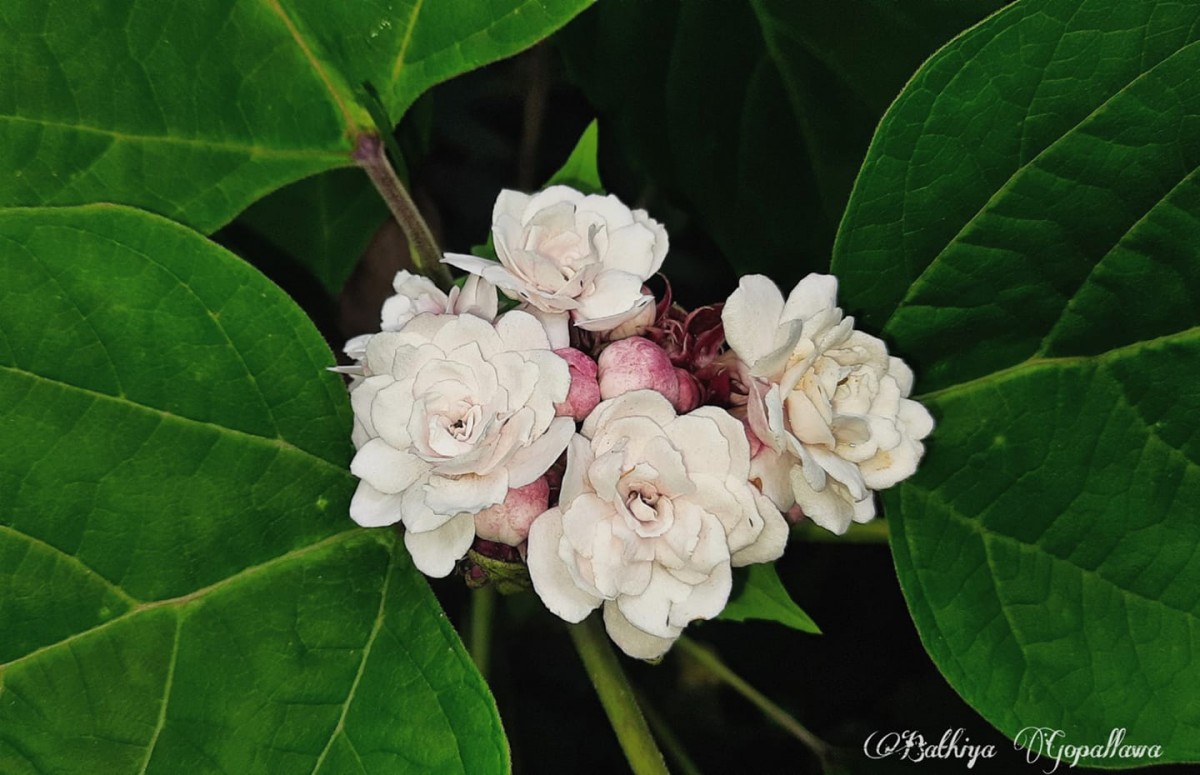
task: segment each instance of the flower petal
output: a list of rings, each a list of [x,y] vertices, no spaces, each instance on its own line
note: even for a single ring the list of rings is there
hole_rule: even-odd
[[[562,540],[562,512],[556,507],[545,512],[534,520],[529,533],[526,558],[531,579],[535,591],[549,610],[567,622],[579,622],[600,604],[602,600],[578,588],[559,554],[559,545]]]
[[[776,348],[775,340],[784,306],[782,294],[774,282],[762,275],[746,275],[741,278],[739,286],[728,299],[722,311],[722,320],[727,341],[738,357],[751,366]]]
[[[671,647],[680,634],[677,630],[672,637],[659,637],[646,632],[633,625],[620,611],[617,605],[610,601],[604,604],[603,616],[606,629],[613,642],[627,655],[634,658],[646,660],[654,660],[663,656]]]
[[[351,472],[359,478],[369,482],[371,486],[383,493],[392,494],[400,493],[427,474],[430,466],[406,450],[398,449],[388,444],[383,439],[375,438],[370,440],[357,452],[350,465]]]
[[[438,528],[424,532],[406,531],[404,536],[405,544],[417,568],[427,576],[441,578],[450,574],[458,561],[465,556],[475,537],[474,519],[472,515],[464,513],[456,516]]]
[[[351,502],[349,510],[351,518],[358,524],[364,527],[379,527],[395,524],[402,519],[401,496],[382,493],[365,481],[360,481]]]

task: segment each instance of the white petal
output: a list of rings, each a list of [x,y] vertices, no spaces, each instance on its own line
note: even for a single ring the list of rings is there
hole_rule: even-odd
[[[572,316],[577,326],[590,330],[598,330],[594,327],[600,319],[618,317],[622,318],[609,328],[614,327],[640,310],[640,305],[647,303],[642,292],[643,278],[627,272],[616,270],[604,270],[596,277],[590,293],[579,298],[580,305]]]
[[[510,487],[514,488],[523,486],[535,480],[544,474],[561,455],[574,435],[575,429],[574,421],[568,417],[558,417],[553,420],[546,432],[531,444],[517,451],[508,462],[507,469]]]
[[[669,239],[666,229],[656,220],[649,218],[645,210],[637,209],[632,211],[635,221],[649,229],[655,234],[655,240],[652,263],[649,272],[646,276],[648,277],[659,271],[669,249]]]
[[[395,524],[402,519],[401,496],[381,493],[365,481],[360,481],[350,504],[350,515],[355,522],[364,527],[378,527]]]
[[[550,343],[550,349],[555,350],[570,347],[569,327],[569,313],[559,311],[548,312],[528,304],[523,304],[518,309],[534,316],[543,325]]]
[[[790,473],[795,461],[790,455],[777,453],[764,446],[751,461],[749,481],[756,484],[761,491],[780,511],[786,511],[794,505],[795,501],[790,478]]]
[[[435,475],[429,478],[425,493],[425,502],[434,512],[444,514],[456,514],[462,512],[474,513],[503,501],[510,489],[506,469],[500,468],[487,475],[466,474],[453,478]]]
[[[627,272],[645,280],[655,271],[655,247],[656,233],[641,223],[633,223],[627,226],[616,229],[610,228],[608,232],[609,242],[608,250],[604,258],[605,267]]]
[[[538,319],[526,312],[519,310],[513,310],[501,316],[494,326],[501,339],[503,350],[519,351],[541,349],[547,350],[551,349],[547,333],[545,328]]]
[[[837,278],[831,275],[814,274],[808,275],[799,282],[791,292],[783,309],[781,320],[785,321],[809,319],[821,311],[836,308]]]
[[[423,477],[429,471],[429,466],[407,450],[396,449],[378,437],[367,442],[356,454],[351,463],[351,472],[356,476],[371,483],[374,488],[384,493],[395,494],[401,492]]]
[[[501,216],[507,215],[519,222],[530,200],[530,196],[519,191],[504,189],[499,194],[493,208],[492,217],[493,222],[499,220]]]
[[[585,437],[575,434],[569,441],[567,452],[567,465],[562,479],[559,502],[564,508],[569,507],[572,501],[587,490],[585,475],[594,458],[590,444]]]
[[[763,528],[754,542],[734,552],[731,565],[738,567],[756,563],[771,562],[782,556],[789,536],[789,526],[782,515],[764,495],[756,494],[756,498],[759,514],[763,521]]]
[[[685,600],[672,606],[670,614],[670,622],[677,627],[685,627],[693,621],[710,619],[718,615],[724,608],[729,599],[732,583],[732,576],[730,564],[726,562],[717,565],[705,581],[692,587],[689,595]]]
[[[775,339],[784,305],[784,300],[778,288],[771,280],[761,275],[742,276],[738,287],[728,299],[722,311],[722,318],[727,342],[740,359],[751,365],[775,349]]]
[[[491,322],[496,318],[498,311],[498,300],[496,288],[493,284],[479,275],[472,274],[465,282],[455,300],[454,307],[450,311],[454,314],[471,314]]]
[[[473,515],[464,513],[456,516],[437,529],[425,532],[416,532],[409,530],[405,532],[405,544],[412,557],[416,567],[428,576],[441,578],[451,574],[458,560],[465,556],[475,537]]]
[[[680,633],[676,631],[670,638],[657,637],[639,629],[629,622],[613,602],[605,603],[603,616],[607,632],[616,645],[628,656],[645,660],[653,660],[662,657],[671,647]]]
[[[634,416],[647,418],[659,426],[664,426],[676,417],[675,410],[668,400],[659,393],[651,390],[636,390],[602,402],[596,407],[584,422],[582,429],[583,435],[591,438],[599,428],[618,419]]]
[[[527,199],[521,211],[520,220],[523,225],[527,225],[538,213],[546,209],[565,203],[572,205],[572,209],[576,209],[585,197],[581,192],[564,185],[553,185],[533,195]],[[499,220],[495,216],[500,212],[501,204],[499,198],[493,213],[493,221]],[[513,212],[513,205],[507,205],[503,212]],[[513,192],[507,192],[502,192],[502,196]],[[517,201],[513,196],[512,201]]]
[[[465,254],[445,254],[441,262],[479,276],[510,295],[524,288],[524,283],[503,266],[496,262]]]
[[[559,508],[552,508],[535,519],[530,528],[526,558],[530,575],[535,591],[550,611],[569,622],[579,622],[600,604],[600,599],[580,589],[573,580],[559,553],[559,545],[562,539],[562,516]]]
[[[691,586],[675,578],[666,569],[656,566],[653,571],[651,582],[643,594],[635,596],[622,596],[616,601],[620,611],[628,621],[638,629],[661,638],[671,638],[678,634],[679,627],[670,623],[670,610],[676,604],[686,599],[690,594]]]

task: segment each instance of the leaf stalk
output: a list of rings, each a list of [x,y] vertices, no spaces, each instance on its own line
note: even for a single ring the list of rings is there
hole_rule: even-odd
[[[629,763],[635,775],[669,775],[664,759],[655,741],[598,616],[593,614],[580,623],[567,628]]]

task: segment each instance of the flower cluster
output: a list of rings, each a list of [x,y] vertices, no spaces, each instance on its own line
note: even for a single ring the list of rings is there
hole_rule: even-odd
[[[401,271],[382,312],[381,331],[347,342],[356,449],[351,469],[361,480],[351,505],[351,517],[364,527],[403,523],[405,543],[417,567],[430,576],[447,576],[457,567],[480,571],[466,556],[525,566],[533,588],[552,613],[576,623],[600,607],[610,636],[627,654],[647,660],[660,657],[691,621],[716,617],[728,602],[734,567],[773,561],[785,550],[789,519],[808,519],[838,534],[875,515],[873,493],[913,474],[933,422],[925,408],[908,398],[913,374],[880,340],[855,329],[836,304],[836,279],[810,274],[787,297],[765,276],[746,276],[727,302],[688,311],[671,302],[669,285],[658,301],[645,283],[660,270],[669,245],[662,225],[615,199],[555,186],[532,196],[505,190],[492,212],[496,261],[450,254],[443,261],[470,273],[465,283],[446,294],[426,279]],[[496,290],[512,301],[501,313]]]

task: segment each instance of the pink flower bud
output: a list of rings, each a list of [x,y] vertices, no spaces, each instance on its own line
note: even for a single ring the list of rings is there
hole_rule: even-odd
[[[584,420],[600,401],[600,390],[597,380],[598,367],[595,361],[577,349],[566,347],[553,352],[568,362],[570,377],[570,386],[567,398],[564,402],[554,404],[557,416],[569,416],[578,421]]]
[[[684,369],[676,367],[675,372],[678,384],[678,397],[674,404],[677,413],[682,414],[689,412],[699,406],[701,402],[701,389],[698,381],[694,375]]]
[[[679,400],[679,386],[675,368],[665,350],[644,337],[630,337],[612,343],[602,351],[598,360],[599,386],[601,398],[606,400],[634,390],[649,389],[660,393],[674,405]]]
[[[549,486],[546,479],[542,477],[522,487],[510,490],[503,502],[480,511],[475,516],[475,530],[478,538],[517,547],[527,539],[531,523],[548,508]]]

